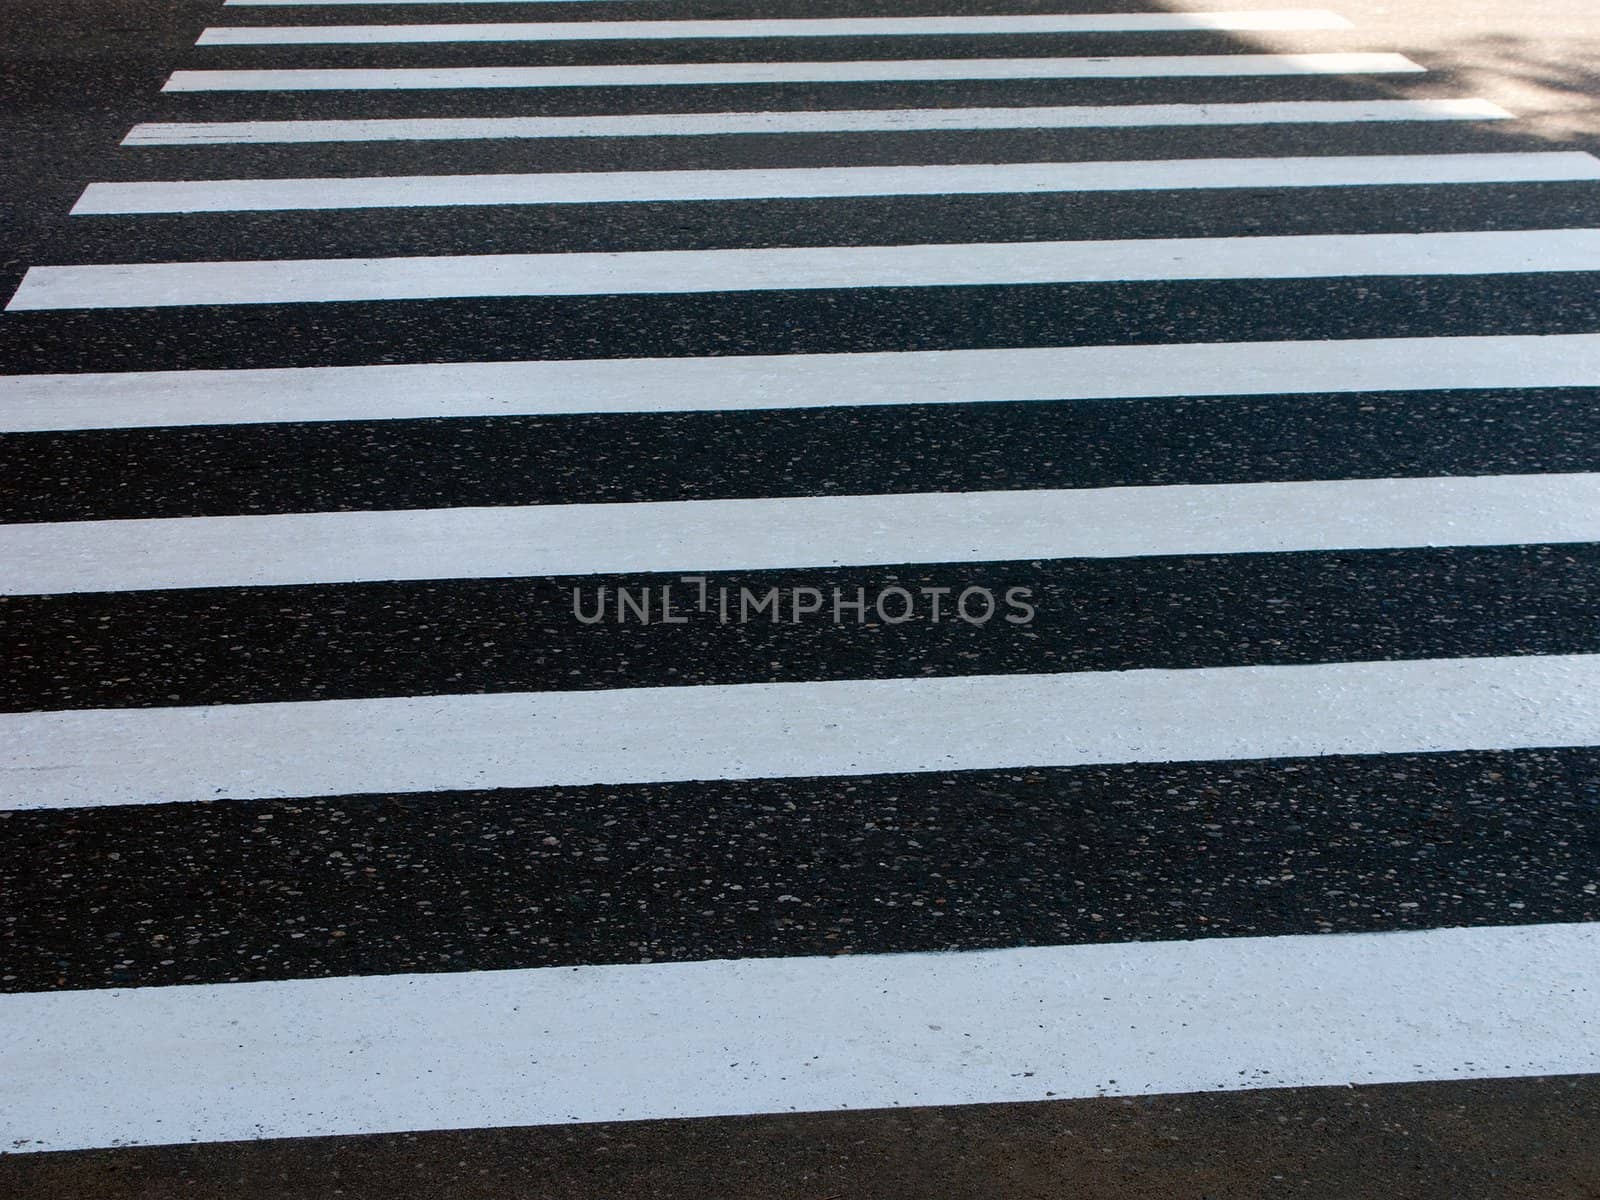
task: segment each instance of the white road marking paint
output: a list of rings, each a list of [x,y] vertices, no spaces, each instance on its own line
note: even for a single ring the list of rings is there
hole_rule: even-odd
[[[935,165],[349,177],[90,183],[72,210],[77,215],[634,202],[1150,190],[1479,184],[1600,179],[1600,159],[1582,151],[1419,155],[1336,156]]]
[[[607,295],[1239,279],[1286,279],[1578,272],[1600,270],[1600,229],[1551,230],[873,246],[444,256],[367,259],[218,261],[29,267],[7,310],[79,309],[530,296]]]
[[[1305,9],[1176,13],[1039,14],[960,16],[549,22],[212,27],[202,31],[197,46],[518,42],[628,40],[1065,34],[1111,32],[1144,33],[1202,30],[1229,31],[1304,31],[1349,29],[1350,22],[1328,10]]]
[[[1218,761],[1600,745],[1600,655],[1568,655],[759,684],[432,696],[0,714],[0,809],[15,810],[552,786],[941,772],[1139,762]],[[41,1086],[59,1086],[55,1071],[41,1078]]]
[[[1424,100],[1300,101],[1250,103],[853,110],[816,110],[553,117],[484,117],[145,123],[134,126],[121,143],[126,146],[380,141],[800,134],[826,132],[882,132],[1281,124],[1506,120],[1512,114],[1481,98]]]
[[[1327,53],[1319,54],[1238,54],[1199,56],[1158,56],[921,60],[648,64],[577,66],[428,68],[301,68],[174,71],[162,91],[280,91],[658,86],[832,82],[890,82],[995,79],[1067,79],[1228,77],[1419,73],[1425,69],[1401,55],[1390,53]]]
[[[580,504],[103,520],[0,524],[0,595],[422,579],[489,578],[933,563],[1600,541],[1600,473],[1552,474]]]
[[[9,1083],[0,1139],[20,1151],[867,1108],[1600,1072],[1600,925],[1590,923],[1042,947],[946,954],[867,955],[549,968],[0,995],[0,1068]]]
[[[1304,395],[1324,393],[1600,387],[1600,334],[1185,344],[796,355],[530,361],[0,376],[0,432],[320,421],[597,413],[645,413],[1227,395]]]

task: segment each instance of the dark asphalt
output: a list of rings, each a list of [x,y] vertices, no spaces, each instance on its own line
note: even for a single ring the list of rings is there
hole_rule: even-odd
[[[215,0],[14,0],[0,8],[0,298],[37,264],[1554,228],[1596,225],[1600,189],[1571,183],[74,218],[67,211],[90,180],[1600,149],[1599,82],[1581,57],[1600,25],[1577,0],[1446,12],[1424,0],[1330,0],[1355,33],[992,38],[194,49],[204,25],[595,19],[594,4],[225,9]],[[1600,750],[1572,749],[303,799],[0,813],[0,993],[741,957],[917,951],[1600,920]],[[580,626],[570,618],[571,587],[660,585],[659,577],[421,582],[0,598],[0,712],[743,682],[1600,652],[1600,548],[1539,545],[747,573],[712,585],[1028,584],[1040,619],[1012,637],[966,625]],[[1593,389],[1432,392],[276,425],[0,434],[0,522],[462,506],[1600,471],[1600,409]],[[895,1200],[909,1198],[1600,1198],[1600,1081],[1570,1077],[277,1141],[0,1156],[0,1197],[39,1200],[366,1198]],[[9,373],[1600,331],[1596,277],[1572,275],[1125,284],[251,306],[0,314],[0,371]],[[1473,96],[1540,102],[1532,122],[118,149],[136,121]],[[178,67],[366,66],[1289,51],[1360,48],[1406,52],[1431,68],[1427,76],[161,96],[160,83]],[[1130,1],[766,0],[762,15],[1151,10]],[[673,17],[752,15],[717,0],[683,0]],[[661,2],[622,0],[605,18],[661,16]]]
[[[1572,388],[1144,399],[739,412],[468,418],[21,433],[0,436],[0,476],[11,521],[55,521],[562,503],[578,496],[600,503],[1048,488],[1082,488],[1594,471],[1600,468],[1600,389]]]
[[[881,777],[496,791],[11,813],[0,819],[0,886],[29,902],[10,927],[3,989],[19,991],[785,955],[898,952],[1600,920],[1597,874],[1600,751],[1587,749],[1102,767]]]
[[[719,1200],[1060,1200],[1274,1200],[1283,1196],[1430,1200],[1555,1198],[1584,1200],[1596,1194],[1597,1172],[1593,1132],[1600,1120],[1600,1084],[1592,1077],[1269,1091],[1224,1094],[623,1124],[260,1142],[99,1152],[32,1159],[0,1157],[0,1184],[34,1200],[165,1200],[172,1195],[217,1200],[340,1195],[356,1200],[502,1200],[507,1197],[571,1200],[715,1197]]]
[[[1477,656],[1600,652],[1600,546],[1564,545],[1112,559],[706,574],[708,596],[734,596],[734,619],[721,623],[716,602],[695,613],[698,586],[677,575],[558,577],[536,580],[456,580],[4,597],[0,602],[0,649],[14,690],[0,698],[0,711],[269,702],[363,697],[901,677],[909,661],[922,676],[1207,667]],[[932,617],[927,600],[918,619],[888,624],[869,607],[882,588],[986,588],[998,599],[1014,586],[1032,588],[1033,620],[1014,629]],[[843,623],[738,618],[739,588],[758,596],[803,587],[869,599],[864,621],[845,610]],[[630,608],[616,619],[618,590],[653,597],[649,624]],[[672,603],[685,623],[662,623],[658,606],[662,588],[674,586]],[[597,612],[602,587],[612,619],[590,625],[573,614]]]

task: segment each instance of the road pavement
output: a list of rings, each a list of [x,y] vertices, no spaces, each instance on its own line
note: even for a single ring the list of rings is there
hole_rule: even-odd
[[[1576,3],[1217,4],[647,0],[140,0],[10,4],[0,68],[0,663],[0,1195],[70,1197],[1570,1197],[1600,1196],[1600,302],[1600,134],[1591,61],[1600,21]]]

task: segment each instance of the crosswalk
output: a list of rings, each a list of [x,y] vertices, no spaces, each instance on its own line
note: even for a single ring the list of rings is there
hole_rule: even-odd
[[[813,62],[729,62],[521,67],[398,68],[268,68],[187,70],[174,72],[162,89],[168,92],[212,92],[483,89],[575,87],[659,87],[815,83],[860,83],[987,80],[1101,80],[1411,73],[1422,69],[1402,55],[1382,53],[1308,53],[1304,54],[1149,55],[1100,58],[1046,58],[879,60],[829,60]]]
[[[511,1122],[588,1122],[818,1108],[1034,1099],[1045,1083],[1065,1093],[1205,1091],[1221,1077],[1294,1085],[1475,1074],[1435,1064],[1461,1061],[1523,1075],[1599,1066],[1591,1047],[1576,1058],[1565,1031],[1589,1018],[1582,970],[1568,965],[1556,979],[1576,986],[1528,1006],[1517,977],[1592,958],[1600,948],[1593,925],[1567,925],[1516,935],[1494,929],[1318,937],[1038,948],[944,956],[849,956],[496,973],[481,980],[451,974],[238,985],[231,1004],[202,989],[137,989],[124,996],[78,991],[44,1010],[41,1021],[97,1031],[102,1057],[89,1078],[101,1095],[134,1088],[144,1094],[137,1129],[158,1139],[175,1123],[217,1141],[428,1127],[439,1120],[438,1095],[453,1097],[448,1118],[490,1128]],[[65,1115],[62,1137],[91,1145],[129,1134],[122,1107],[99,1100]],[[200,1051],[152,1090],[143,1064],[180,1040]],[[887,997],[914,997],[949,1024],[925,1024]],[[433,1079],[428,1091],[392,1088],[388,1081],[421,1071]],[[546,1085],[528,1097],[524,1062],[535,1063]],[[252,1082],[248,1101],[233,1086],[241,1068]],[[1498,961],[1495,973],[1470,970],[1479,957]],[[43,1055],[19,1065],[48,1071]]]
[[[1568,335],[1369,339],[839,354],[526,361],[30,375],[0,378],[0,428],[8,432],[423,418],[769,410],[878,406],[976,405],[1008,402],[1262,395],[1280,397],[1340,393],[1584,389],[1600,370],[1600,335]]]
[[[6,808],[199,803],[221,798],[258,798],[709,780],[878,775],[1135,762],[1222,761],[1329,754],[1415,753],[1593,744],[1600,735],[1600,655],[1521,657],[1025,676],[981,676],[425,697],[7,715],[5,732],[26,745],[44,779],[25,780],[0,797]]]
[[[1076,12],[816,14],[777,2],[737,14],[676,0],[443,0],[425,24],[398,0],[226,0],[98,179],[86,179],[50,260],[30,264],[0,319],[12,370],[0,377],[0,895],[0,1153],[149,1145],[1600,1072],[1600,852],[1592,804],[1600,754],[1600,468],[1597,159],[1524,138],[1512,114],[1477,97],[1397,94],[1423,67],[1322,8],[1164,11],[1109,1]]]
[[[1581,153],[1534,153],[1507,155],[1372,156],[1357,158],[1136,162],[962,166],[807,168],[764,170],[405,176],[330,179],[233,180],[90,184],[73,208],[75,215],[539,204],[564,204],[915,195],[991,194],[1285,187],[1319,187],[1589,180],[1600,178],[1600,161]]]
[[[1318,9],[1246,12],[1001,15],[971,17],[843,18],[514,23],[273,26],[207,28],[196,43],[203,46],[250,45],[693,39],[698,40],[791,37],[856,37],[1134,32],[1165,32],[1197,29],[1234,31],[1343,29],[1349,24],[1334,14]]]
[[[1600,541],[1600,473],[948,493],[417,509],[402,511],[188,517],[0,526],[0,549],[11,568],[7,592],[11,595],[395,580],[752,571],[814,567],[1283,552],[1430,546]]]
[[[888,109],[598,115],[586,116],[312,120],[171,123],[153,122],[136,125],[122,142],[127,146],[400,140],[456,140],[514,138],[650,137],[793,133],[884,132],[997,129],[1004,130],[1412,121],[1509,120],[1509,112],[1482,100],[1423,99],[1355,101],[1288,101],[1275,103],[1106,105],[1005,108]]]
[[[406,257],[378,259],[301,259],[31,267],[7,307],[9,311],[314,303],[449,298],[752,292],[836,289],[955,287],[1007,284],[1145,282],[1235,279],[1289,279],[1398,276],[1587,273],[1600,269],[1600,229],[1513,231],[998,243]]]

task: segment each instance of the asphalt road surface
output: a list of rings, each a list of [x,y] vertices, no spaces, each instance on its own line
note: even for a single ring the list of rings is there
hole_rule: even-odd
[[[466,1198],[1600,1197],[1600,163],[1596,17],[1580,5],[1351,0],[1333,11],[1261,3],[611,0],[13,0],[0,16],[0,1018],[0,1196],[24,1198]]]

